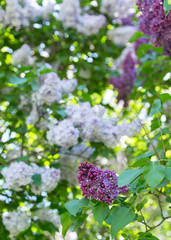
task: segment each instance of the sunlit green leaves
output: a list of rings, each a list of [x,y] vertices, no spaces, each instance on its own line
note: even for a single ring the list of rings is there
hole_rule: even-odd
[[[150,112],[149,117],[151,117],[156,114],[161,112],[162,110],[161,100],[159,99],[157,99],[153,104],[151,109]]]
[[[160,166],[158,162],[151,162],[149,165],[145,166],[144,171],[144,177],[146,181],[150,187],[152,192],[154,191],[154,190],[161,181],[162,181],[165,176],[165,167],[161,165]]]

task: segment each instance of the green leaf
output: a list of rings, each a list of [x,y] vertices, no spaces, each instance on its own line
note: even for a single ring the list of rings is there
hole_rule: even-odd
[[[64,238],[68,230],[72,224],[72,222],[70,218],[69,213],[65,212],[67,213],[62,214],[61,217],[62,230],[62,234],[63,238]]]
[[[146,181],[150,187],[152,192],[153,192],[155,188],[156,188],[159,183],[161,183],[161,182],[165,176],[165,167],[161,165],[160,166],[158,162],[151,162],[150,165],[146,166],[145,165],[144,172],[144,177]]]
[[[158,238],[154,236],[150,233],[145,233],[141,232],[143,233],[140,232],[139,235],[141,236],[137,239],[140,240],[160,240]]]
[[[137,40],[143,36],[143,33],[139,31],[139,32],[134,33],[134,34],[129,41],[131,43],[135,42]]]
[[[159,123],[158,118],[154,118],[151,122],[151,131],[153,131],[157,129],[158,127],[159,129]]]
[[[105,220],[108,215],[109,211],[109,209],[107,205],[103,203],[101,203],[97,205],[93,208],[93,214],[96,221],[97,221],[101,226],[104,220]]]
[[[165,11],[166,11],[166,14],[168,14],[171,9],[171,0],[164,0],[163,6]]]
[[[67,109],[64,108],[60,108],[62,109],[55,111],[64,119],[67,115],[65,110]]]
[[[132,222],[132,220],[133,222],[136,216],[133,210],[133,209],[128,208],[124,207],[119,207],[121,208],[115,208],[115,212],[114,210],[112,214],[111,233],[112,237],[113,237],[128,224]]]
[[[140,169],[128,169],[124,171],[119,175],[118,180],[118,186],[121,187],[130,183],[134,180],[143,172],[143,168],[138,168]]]
[[[154,155],[155,152],[153,151],[154,152],[150,152],[143,154],[137,156],[135,162],[132,166],[133,167],[139,167],[145,165],[147,163],[148,159],[149,158],[153,155]]]
[[[22,84],[28,81],[27,80],[26,78],[19,78],[19,77],[15,75],[11,75],[9,78],[9,81],[8,82],[12,84],[18,84],[16,85]]]
[[[171,95],[167,93],[162,94],[160,95],[160,99],[162,103],[163,104],[170,100],[171,100]]]
[[[167,168],[166,169],[166,177],[170,182],[171,180],[171,167]]]
[[[32,176],[33,184],[39,187],[42,185],[42,181],[41,176],[40,174],[35,174]]]
[[[67,209],[70,214],[76,216],[76,215],[80,209],[81,208],[87,206],[89,202],[89,200],[85,198],[83,198],[80,200],[76,199],[68,202],[64,205],[66,209]]]
[[[159,99],[157,99],[153,104],[150,112],[149,117],[151,117],[157,113],[160,113],[162,110],[161,100]]]

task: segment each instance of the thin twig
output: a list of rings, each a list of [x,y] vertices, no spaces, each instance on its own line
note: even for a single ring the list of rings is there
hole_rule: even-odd
[[[146,135],[152,146],[154,151],[155,151],[156,157],[157,155],[158,160],[160,160],[160,158],[156,150],[156,149],[153,144],[144,126],[141,122],[140,119],[138,119],[141,125],[144,130]]]
[[[162,143],[163,144],[164,156],[166,152],[166,151],[163,138],[161,126],[160,121],[158,113],[157,115],[158,121],[160,130]]]

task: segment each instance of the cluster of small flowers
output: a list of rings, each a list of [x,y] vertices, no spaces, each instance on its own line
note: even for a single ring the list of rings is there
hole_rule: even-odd
[[[42,193],[40,192],[52,192],[57,186],[60,179],[60,170],[54,168],[50,168],[40,167],[35,164],[32,163],[32,168],[33,174],[40,174],[41,176],[41,186],[38,186],[32,183],[31,186],[31,190],[34,194],[39,195]]]
[[[115,172],[110,170],[106,170],[102,171],[101,169],[94,166],[94,165],[87,162],[82,162],[80,166],[78,168],[78,181],[82,191],[83,195],[88,199],[95,199],[105,203],[110,204],[118,197],[118,194],[122,193],[124,194],[128,192],[128,186],[126,186],[119,188],[118,185],[118,179]]]
[[[157,46],[163,46],[165,47],[165,51],[166,53],[171,55],[171,11],[169,12],[167,16],[165,11],[163,7],[163,1],[159,0],[150,0],[152,1],[146,0],[137,0],[138,9],[143,13],[140,17],[139,27],[141,31],[152,36],[152,41],[156,43],[154,44]]]
[[[13,162],[15,163],[11,163],[9,167],[7,167],[3,168],[1,173],[5,179],[6,185],[8,189],[11,189],[17,191],[21,191],[23,187],[27,185],[27,184],[31,184],[31,191],[36,194],[40,194],[42,191],[49,192],[53,191],[57,185],[59,181],[60,177],[60,171],[54,168],[52,168],[38,167],[35,163],[30,166],[23,162]],[[40,187],[37,186],[33,184],[32,176],[35,174],[40,174],[42,182]]]
[[[27,125],[32,125],[38,122],[40,118],[39,113],[39,107],[43,104],[51,105],[52,104],[61,100],[63,95],[67,95],[75,90],[75,89],[77,85],[77,81],[76,79],[60,80],[57,74],[53,72],[44,75],[44,79],[42,79],[43,83],[37,92],[32,93],[32,109],[29,116],[27,117],[26,122]]]
[[[105,16],[101,15],[93,15],[85,14],[81,15],[81,10],[79,0],[63,0],[63,1],[60,14],[60,19],[65,27],[70,27],[74,28],[79,32],[87,36],[93,34],[97,34],[101,27],[102,28],[103,27],[106,21],[106,20]]]
[[[15,0],[6,0],[6,7],[4,11],[0,6],[1,19],[0,17],[0,19],[2,23],[6,25],[10,25],[14,27],[27,27],[30,25],[30,21],[34,21],[35,17],[41,17],[46,20],[47,19],[48,19],[49,14],[53,12],[54,6],[54,4],[50,2],[49,2],[45,5],[41,6],[36,3],[36,1],[22,0],[23,1]],[[20,4],[21,2],[22,4],[22,5]]]
[[[16,211],[3,212],[2,217],[2,221],[6,229],[10,232],[10,236],[11,238],[15,237],[21,232],[29,228],[30,226],[29,218],[27,214],[27,213],[19,211],[21,210],[16,210]]]
[[[5,167],[3,168],[1,173],[5,179],[6,185],[8,189],[12,189],[13,190],[18,191],[22,190],[22,187],[28,185],[26,184],[30,184],[32,180],[31,178],[33,174],[32,169],[32,167],[23,162],[13,162],[8,166],[10,167]]]
[[[77,86],[77,80],[75,79],[64,80],[60,80],[57,74],[53,72],[46,74],[45,76],[43,85],[42,85],[37,93],[37,102],[41,104],[47,104],[49,105],[55,102],[59,102],[62,98],[62,95],[67,94],[68,94],[74,91],[76,86]]]
[[[35,215],[37,216],[40,221],[45,222],[49,222],[53,224],[54,226],[59,227],[60,223],[60,216],[56,213],[58,212],[49,208],[40,208],[42,209],[37,209],[39,210],[35,211]]]
[[[135,12],[135,10],[133,6],[135,2],[135,0],[106,0],[102,0],[100,10],[101,8],[101,12],[108,15],[113,18],[117,18],[121,16],[124,17],[126,17],[131,14]]]
[[[123,62],[122,69],[122,75],[119,77],[113,77],[110,79],[110,83],[116,88],[118,89],[118,98],[117,96],[118,101],[123,100],[124,100],[124,106],[127,106],[127,102],[126,100],[127,98],[130,94],[132,90],[134,82],[136,81],[136,70],[135,66],[136,62],[134,56],[132,56],[132,52],[129,52],[126,56]]]
[[[102,142],[105,146],[109,148],[113,148],[117,144],[119,139],[124,135],[128,136],[132,136],[133,132],[137,131],[137,125],[134,120],[134,124],[128,123],[121,125],[116,126],[116,121],[113,117],[109,117],[105,111],[105,108],[100,105],[96,105],[95,107],[91,107],[89,101],[84,103],[77,104],[71,104],[67,106],[66,111],[67,115],[67,119],[59,122],[57,126],[51,125],[48,133],[47,134],[47,138],[50,144],[56,144],[59,146],[66,148],[76,145],[78,142],[78,138],[80,137],[84,143],[89,142]]]
[[[121,26],[117,28],[116,28],[113,30],[109,30],[107,34],[108,34],[108,38],[112,41],[117,45],[125,46],[126,44],[133,35],[137,30],[138,29],[134,26],[130,26],[129,25],[125,26]]]
[[[24,44],[21,46],[22,47],[13,52],[12,57],[11,55],[12,59],[12,64],[15,65],[19,64],[26,65],[32,65],[33,63],[33,59],[31,55],[31,48],[26,44]]]

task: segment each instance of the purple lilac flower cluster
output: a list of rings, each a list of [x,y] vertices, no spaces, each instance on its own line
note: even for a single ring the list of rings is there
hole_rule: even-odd
[[[163,1],[159,0],[137,0],[138,9],[143,13],[140,17],[140,21],[139,26],[141,31],[152,36],[152,41],[155,42],[155,46],[164,46],[165,50],[165,53],[171,55],[171,11],[169,12],[167,16],[165,11],[163,7]]]
[[[118,89],[118,98],[117,96],[118,101],[123,100],[124,100],[124,105],[126,108],[127,104],[126,99],[130,94],[132,90],[134,82],[136,81],[136,70],[135,66],[136,62],[131,52],[129,52],[126,56],[122,66],[122,75],[119,77],[113,77],[110,79],[110,83],[116,88]]]
[[[83,195],[88,199],[95,199],[105,203],[110,204],[118,197],[118,194],[122,193],[124,194],[128,192],[128,185],[119,188],[118,185],[118,179],[115,172],[110,170],[107,170],[103,171],[97,167],[96,168],[93,164],[86,162],[82,162],[80,166],[78,168],[78,181],[82,191]]]

